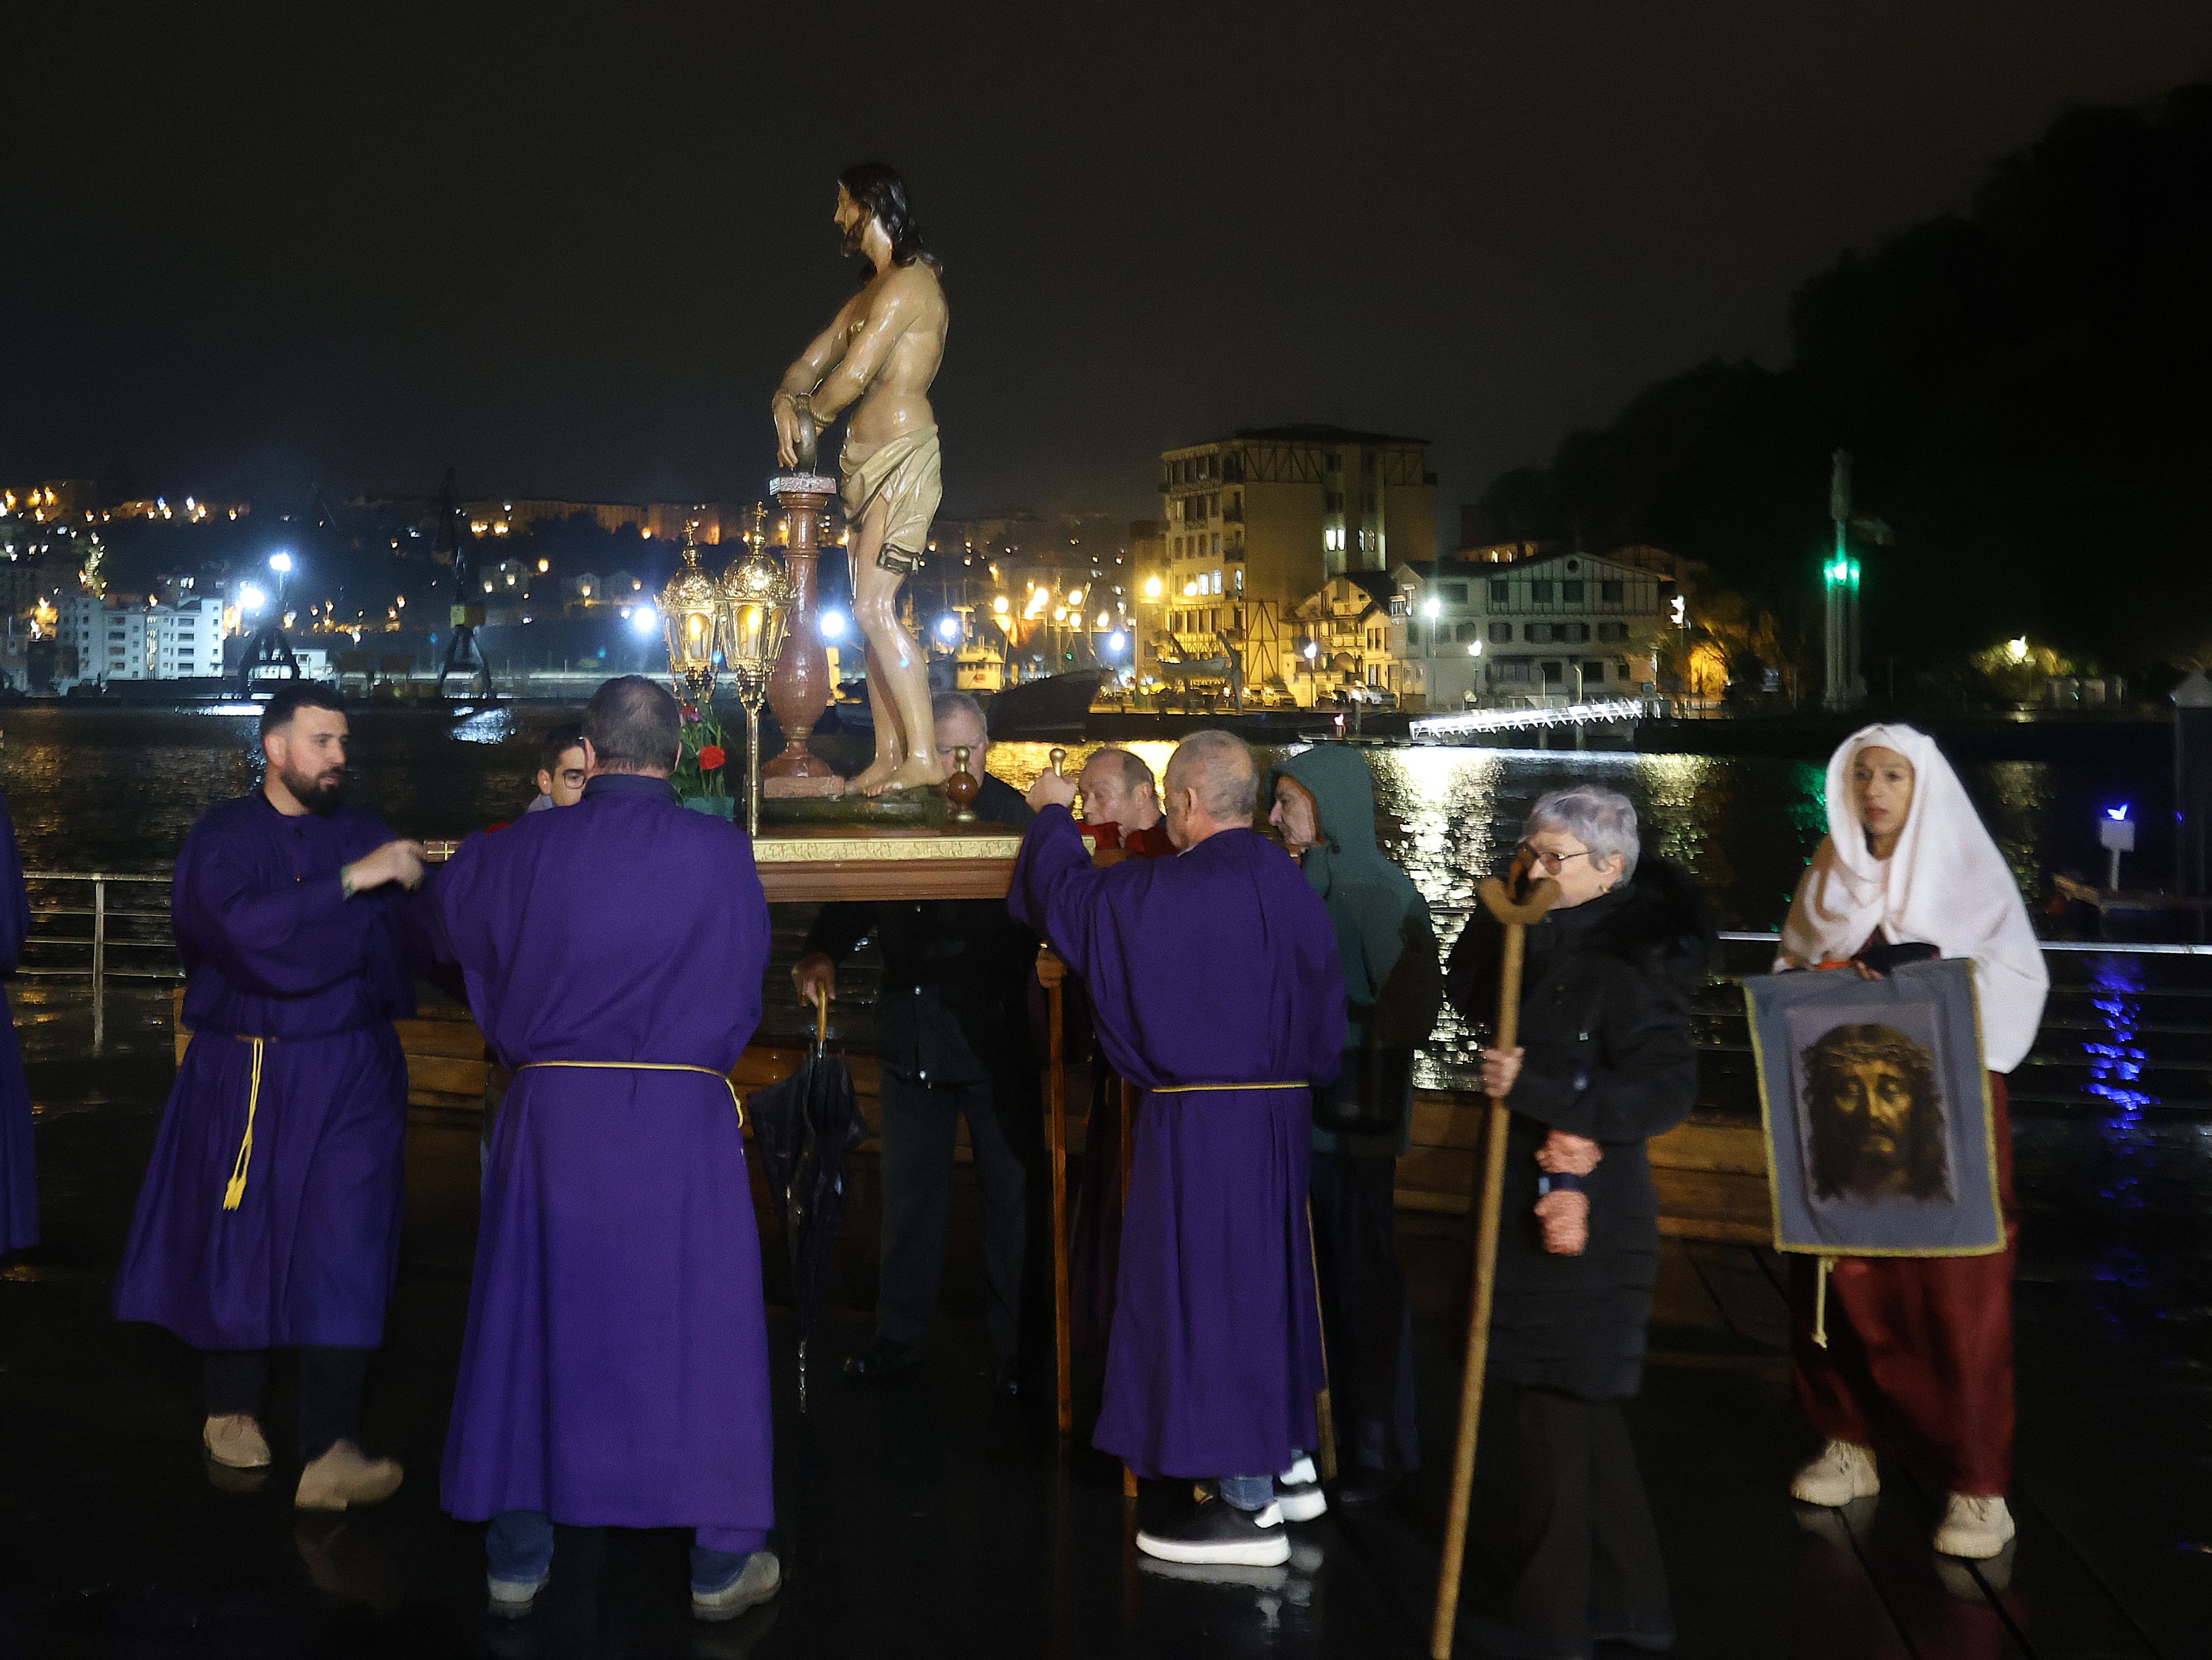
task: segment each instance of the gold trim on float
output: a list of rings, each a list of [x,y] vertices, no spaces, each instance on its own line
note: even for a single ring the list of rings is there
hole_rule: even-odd
[[[900,863],[940,860],[1012,860],[1018,854],[1023,842],[1020,835],[843,835],[799,836],[763,835],[752,843],[757,864],[854,863]]]

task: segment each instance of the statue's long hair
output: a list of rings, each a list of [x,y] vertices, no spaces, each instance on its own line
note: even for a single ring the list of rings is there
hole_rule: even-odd
[[[860,210],[881,223],[891,243],[893,265],[902,266],[920,263],[941,274],[943,264],[927,248],[908,200],[906,185],[896,169],[879,162],[860,162],[848,167],[840,173],[838,183]],[[863,271],[863,282],[872,272]]]
[[[1854,1173],[1856,1150],[1845,1139],[1827,1102],[1848,1082],[1848,1067],[1871,1061],[1892,1063],[1907,1080],[1912,1104],[1905,1134],[1906,1193],[1915,1199],[1942,1198],[1948,1189],[1948,1164],[1940,1092],[1929,1051],[1893,1027],[1869,1023],[1835,1027],[1802,1052],[1811,1131],[1813,1177],[1816,1196],[1827,1200],[1844,1195]]]

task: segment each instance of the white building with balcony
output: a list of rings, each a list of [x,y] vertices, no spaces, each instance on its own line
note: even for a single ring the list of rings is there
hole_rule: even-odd
[[[1671,570],[1656,569],[1666,556],[1638,550],[1635,558],[1559,552],[1506,563],[1445,562],[1435,566],[1401,564],[1394,568],[1392,666],[1386,681],[1407,707],[1437,711],[1468,707],[1558,704],[1638,695],[1657,682],[1656,654],[1668,628],[1677,585]]]
[[[176,604],[155,606],[146,614],[151,629],[149,678],[181,679],[218,677],[222,672],[226,609],[220,597],[201,596],[179,599]]]

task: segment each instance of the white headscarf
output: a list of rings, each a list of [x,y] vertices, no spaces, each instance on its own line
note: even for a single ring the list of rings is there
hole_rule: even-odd
[[[1800,883],[1780,937],[1784,966],[1808,966],[1854,955],[1880,927],[1892,943],[1930,943],[1946,958],[1968,957],[1973,962],[1987,1068],[2010,1073],[2033,1046],[2048,989],[2048,975],[2012,872],[1980,820],[1957,775],[1930,738],[1909,726],[1875,726],[1856,732],[1834,752],[1826,777],[1829,829]],[[1857,751],[1871,745],[1892,749],[1911,762],[1916,776],[1908,816],[1892,858],[1880,861],[1869,850],[1850,775]]]

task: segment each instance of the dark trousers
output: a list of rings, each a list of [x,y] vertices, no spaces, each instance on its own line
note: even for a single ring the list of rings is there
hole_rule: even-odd
[[[1356,1157],[1315,1152],[1310,1162],[1310,1191],[1327,1343],[1332,1412],[1341,1440],[1344,1463],[1395,1475],[1418,1468],[1410,1302],[1395,1248],[1395,1157]]]
[[[367,1369],[373,1351],[366,1348],[310,1346],[299,1349],[299,1429],[301,1461],[313,1462],[340,1439],[358,1442],[358,1422]],[[270,1368],[268,1350],[204,1351],[204,1379],[208,1415],[258,1414]]]
[[[1620,1400],[1589,1401],[1551,1389],[1514,1385],[1492,1377],[1481,1450],[1486,1510],[1495,1520],[1494,1548],[1511,1581],[1508,1617],[1518,1632],[1568,1651],[1588,1643],[1592,1634],[1671,1632],[1670,1602],[1659,1544]]]
[[[1025,1237],[1027,1172],[1001,1122],[989,1081],[923,1083],[885,1067],[880,1074],[883,1209],[877,1335],[902,1344],[919,1344],[928,1335],[938,1305],[954,1169],[957,1121],[964,1116],[981,1198],[981,1235],[987,1292],[987,1328],[994,1347],[1003,1359],[1017,1354]]]

